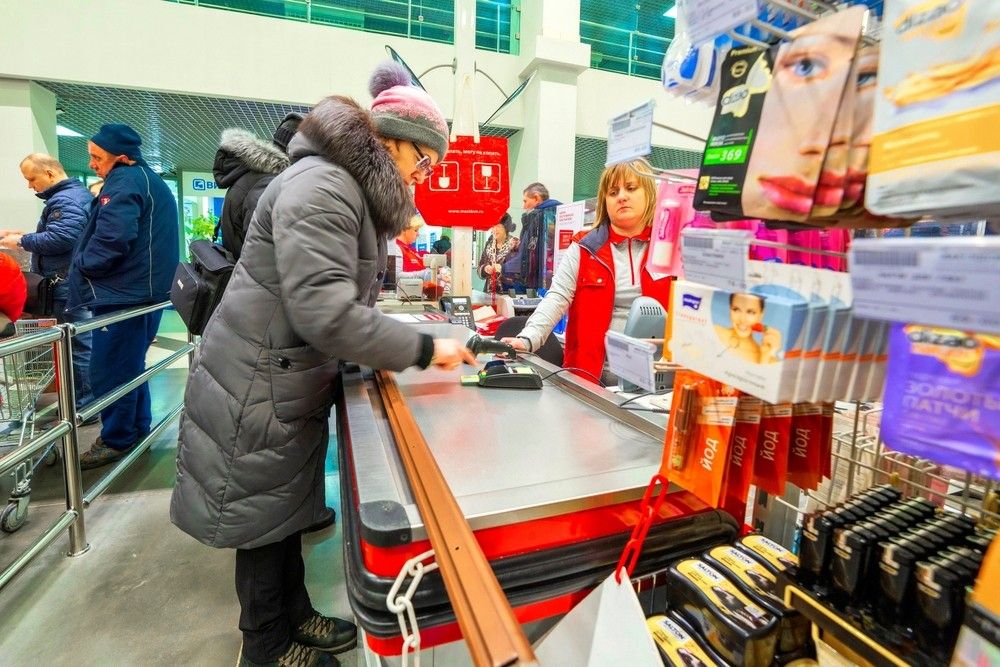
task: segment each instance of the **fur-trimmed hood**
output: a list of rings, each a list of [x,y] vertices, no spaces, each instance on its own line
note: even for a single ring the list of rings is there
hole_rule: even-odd
[[[220,145],[216,155],[213,171],[217,184],[226,189],[247,172],[254,172],[268,174],[278,174],[290,164],[288,156],[278,147],[269,141],[261,140],[252,133],[238,128],[230,128],[222,131]]]
[[[339,96],[331,96],[320,101],[301,123],[298,133],[289,144],[289,152],[292,162],[309,155],[318,155],[346,170],[361,187],[365,194],[376,229],[379,233],[391,238],[397,236],[408,224],[415,211],[411,192],[403,180],[393,159],[377,134],[370,113],[352,99]]]

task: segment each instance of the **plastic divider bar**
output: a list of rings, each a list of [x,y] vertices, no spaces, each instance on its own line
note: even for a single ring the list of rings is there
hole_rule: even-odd
[[[519,664],[535,664],[536,660],[531,647],[489,564],[432,454],[392,374],[387,371],[377,371],[376,379],[392,432],[417,506],[424,521],[453,608],[475,665],[495,667]]]

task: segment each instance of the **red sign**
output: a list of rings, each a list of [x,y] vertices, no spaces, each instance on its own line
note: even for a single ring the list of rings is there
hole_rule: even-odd
[[[451,143],[445,159],[436,166],[430,178],[416,188],[415,200],[418,210],[429,225],[445,227],[469,227],[483,231],[497,224],[510,207],[510,193],[508,163],[508,143],[506,138],[482,136],[477,144],[472,136],[459,136]]]

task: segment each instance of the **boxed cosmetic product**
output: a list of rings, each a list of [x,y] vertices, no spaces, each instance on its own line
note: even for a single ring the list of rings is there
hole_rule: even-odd
[[[1000,214],[1000,131],[1000,29],[1000,3],[995,0],[895,0],[885,4],[868,182],[866,192],[866,207],[875,214],[913,217],[921,215],[990,217]]]
[[[730,50],[723,61],[721,71],[721,90],[702,160],[694,201],[695,209],[723,213],[729,216],[742,217],[741,195],[747,175],[747,163],[756,137],[765,95],[771,83],[771,68],[772,50],[753,47],[739,47]]]
[[[746,216],[772,220],[806,221],[814,210],[825,215],[835,213],[843,199],[846,155],[846,137],[835,137],[840,144],[830,165],[825,162],[857,49],[866,8],[857,6],[829,14],[792,31],[790,39],[779,46],[774,57],[773,76],[760,113],[759,128],[746,169],[742,193],[742,209]],[[844,108],[844,125],[854,118]]]
[[[959,467],[979,475],[1000,479],[1000,342],[1000,336],[923,326],[894,323],[890,335],[888,365],[881,436],[892,450]]]
[[[810,401],[836,401],[835,388],[835,378],[841,364],[847,335],[851,328],[853,298],[849,274],[832,272],[824,276],[830,282],[829,303],[829,312],[825,320],[822,333],[821,350],[816,370],[816,376]]]
[[[769,402],[775,403],[789,400],[794,390],[801,350],[801,340],[808,304],[794,291],[781,285],[765,284],[752,287],[745,293],[732,293],[695,283],[679,280],[673,288],[671,313],[671,346],[673,362]]]
[[[676,611],[689,621],[719,655],[729,663],[743,667],[767,667],[772,664],[777,642],[777,623],[775,618],[739,590],[734,583],[717,570],[699,559],[688,558],[674,564],[668,569],[666,587],[669,609]]]

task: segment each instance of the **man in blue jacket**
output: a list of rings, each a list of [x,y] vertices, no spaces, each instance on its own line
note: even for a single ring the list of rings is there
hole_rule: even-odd
[[[70,269],[71,307],[90,307],[97,318],[119,310],[166,301],[179,256],[178,223],[176,202],[167,185],[142,159],[139,136],[129,125],[107,124],[88,142],[89,166],[105,181],[89,217]],[[90,369],[92,390],[95,396],[101,396],[144,372],[146,353],[159,325],[162,310],[106,326],[95,331]],[[149,433],[151,425],[151,406],[148,386],[144,384],[101,411],[102,431],[91,449],[81,457],[81,467],[87,469],[101,466],[122,458]]]
[[[90,316],[85,308],[69,312],[66,307],[69,295],[68,272],[72,254],[85,226],[93,198],[81,181],[68,177],[61,163],[53,156],[34,152],[21,161],[20,170],[28,185],[45,204],[34,233],[0,232],[0,247],[10,249],[20,247],[31,253],[31,271],[54,281],[52,315],[60,322],[78,322]],[[75,337],[73,348],[73,373],[78,408],[88,404],[91,398],[89,367],[91,352],[91,335],[88,331]]]

